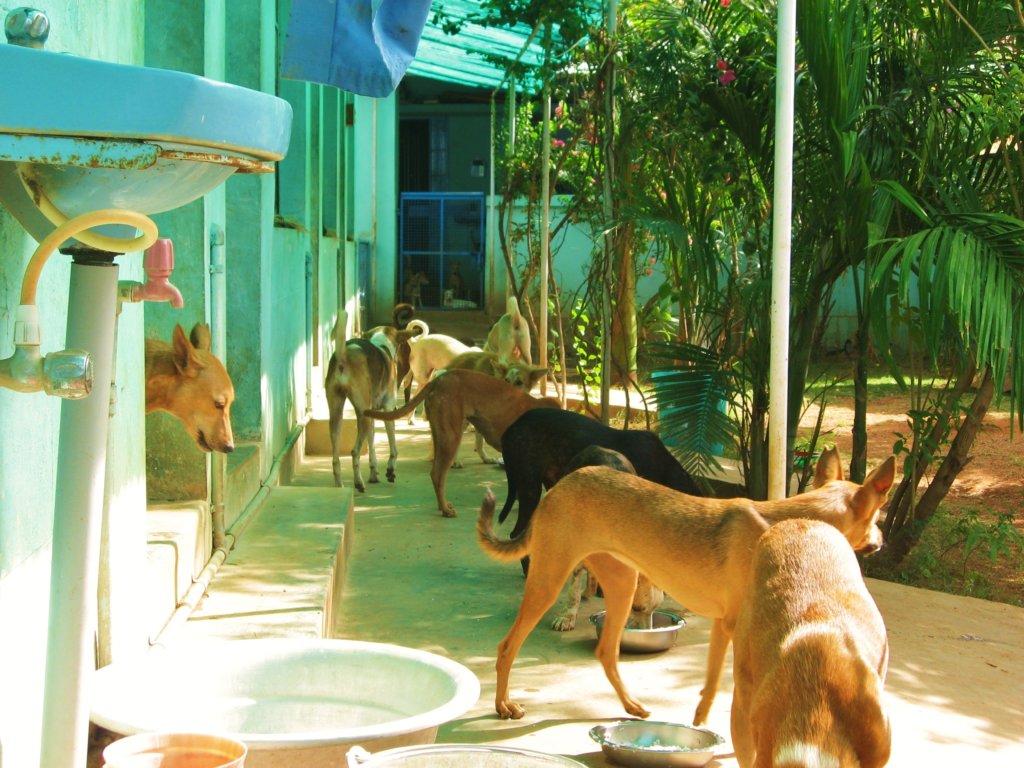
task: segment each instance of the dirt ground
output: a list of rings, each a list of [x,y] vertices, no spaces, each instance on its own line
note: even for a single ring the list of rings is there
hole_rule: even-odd
[[[1024,538],[1024,437],[1017,428],[1011,429],[1011,416],[1007,409],[989,411],[971,452],[972,459],[958,477],[918,547],[913,550],[898,573],[878,574],[913,585],[1024,606],[1024,552],[1012,540],[1006,541],[1011,553],[992,560],[986,552],[994,542],[994,527],[1001,513],[1014,514],[1013,527]],[[909,438],[911,431],[907,416],[910,402],[907,396],[886,396],[870,398],[868,422],[868,466],[876,465],[892,454],[894,444],[900,436]],[[852,440],[853,404],[851,399],[840,399],[827,406],[823,422],[824,446],[835,444],[847,459],[850,455]],[[971,531],[979,541],[978,547],[966,560],[964,542]],[[809,429],[817,418],[817,408],[811,408],[800,423]]]

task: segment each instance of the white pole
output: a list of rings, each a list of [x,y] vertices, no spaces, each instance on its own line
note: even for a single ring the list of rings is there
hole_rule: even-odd
[[[767,495],[769,499],[781,499],[786,497],[786,472],[788,389],[792,183],[794,80],[795,74],[796,0],[780,0],[778,7],[774,176],[773,227],[770,376],[769,390],[768,461],[768,480]]]
[[[538,356],[538,365],[547,368],[548,312],[548,284],[550,232],[550,151],[551,138],[550,127],[551,114],[550,75],[545,67],[543,94],[542,161],[541,193],[542,197],[542,217],[540,239],[540,290]],[[551,29],[550,24],[545,27],[544,41],[545,51],[545,64],[548,64],[551,41]],[[546,376],[541,378],[540,387],[541,396],[546,394]]]
[[[612,181],[615,163],[614,158],[615,106],[614,96],[615,78],[614,58],[610,58],[605,85],[605,111],[606,125],[603,140],[604,171],[603,176],[603,211],[606,229],[602,239],[604,263],[604,283],[602,289],[602,368],[600,398],[600,421],[606,425],[610,417],[610,385],[612,374],[611,354],[612,340],[612,311],[611,292],[615,283],[614,256],[614,236],[611,228],[614,215]],[[614,50],[617,27],[617,0],[607,0],[606,25],[610,50]]]

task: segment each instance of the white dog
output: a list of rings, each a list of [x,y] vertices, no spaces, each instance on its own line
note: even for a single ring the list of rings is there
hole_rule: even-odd
[[[414,319],[408,325],[409,329],[417,328],[421,334],[410,339],[409,371],[401,383],[403,389],[410,386],[411,382],[415,382],[417,389],[422,388],[430,379],[435,372],[444,369],[453,358],[465,352],[480,351],[478,347],[471,347],[450,336],[442,334],[430,333],[425,323]],[[412,421],[412,414],[410,414],[410,424]]]
[[[507,309],[506,314],[499,318],[490,331],[483,351],[495,352],[501,361],[507,362],[518,356],[532,366],[531,341],[529,328],[525,318],[520,313],[516,296],[509,296],[507,300]]]

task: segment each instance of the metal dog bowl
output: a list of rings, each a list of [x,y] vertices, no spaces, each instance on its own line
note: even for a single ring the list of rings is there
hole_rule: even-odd
[[[599,744],[608,759],[620,765],[642,767],[701,767],[710,762],[717,747],[724,743],[723,737],[706,729],[669,722],[652,722],[640,720],[629,720],[606,725],[597,725],[588,734]]]
[[[679,630],[687,623],[682,617],[668,611],[656,610],[652,615],[652,629],[636,629],[627,627],[623,629],[620,641],[620,651],[628,653],[650,653],[663,651],[670,648],[675,644]],[[605,617],[605,612],[601,611],[590,616],[590,621],[594,624],[597,638],[600,639]]]

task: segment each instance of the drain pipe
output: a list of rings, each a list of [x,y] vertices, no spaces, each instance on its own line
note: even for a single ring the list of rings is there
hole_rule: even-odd
[[[278,485],[280,470],[285,457],[292,450],[307,424],[301,423],[294,427],[273,462],[264,481],[257,492],[246,506],[242,513],[232,524],[224,534],[224,543],[216,548],[200,573],[195,579],[183,598],[161,630],[150,642],[152,650],[165,649],[172,644],[177,634],[193,613],[229,554],[274,486]]]
[[[313,335],[314,331],[313,316],[314,301],[313,292],[314,281],[313,277],[314,267],[313,253],[307,251],[305,257],[305,341],[306,350],[305,387],[305,414],[311,413],[313,393],[313,354],[314,342]]]
[[[71,767],[85,765],[88,733],[88,680],[93,668],[93,638],[106,462],[109,399],[116,315],[118,270],[111,254],[88,249],[76,251],[71,269],[66,338],[70,345],[89,350],[93,359],[93,396],[63,404],[60,422],[59,455],[56,482],[41,759],[43,768]]]
[[[126,210],[104,209],[64,221],[39,244],[22,277],[21,304],[34,307],[40,272],[51,254],[72,237],[82,244],[96,235],[83,236],[82,231],[111,223],[142,229],[143,235],[130,240],[104,237],[100,240],[113,246],[101,249],[88,245],[65,249],[74,259],[70,272],[66,340],[88,352],[92,361],[92,395],[62,406],[54,502],[48,628],[41,737],[41,768],[78,768],[86,763],[88,739],[88,681],[93,669],[100,539],[103,512],[110,385],[112,380],[118,287],[115,255],[149,247],[158,238],[157,225],[144,215]]]
[[[225,231],[218,223],[212,223],[210,230],[210,251],[211,341],[212,352],[227,367],[226,330],[226,286]],[[210,484],[211,506],[212,544],[214,549],[224,548],[226,541],[225,525],[227,470],[227,456],[220,452],[213,452],[211,460],[211,475]]]

